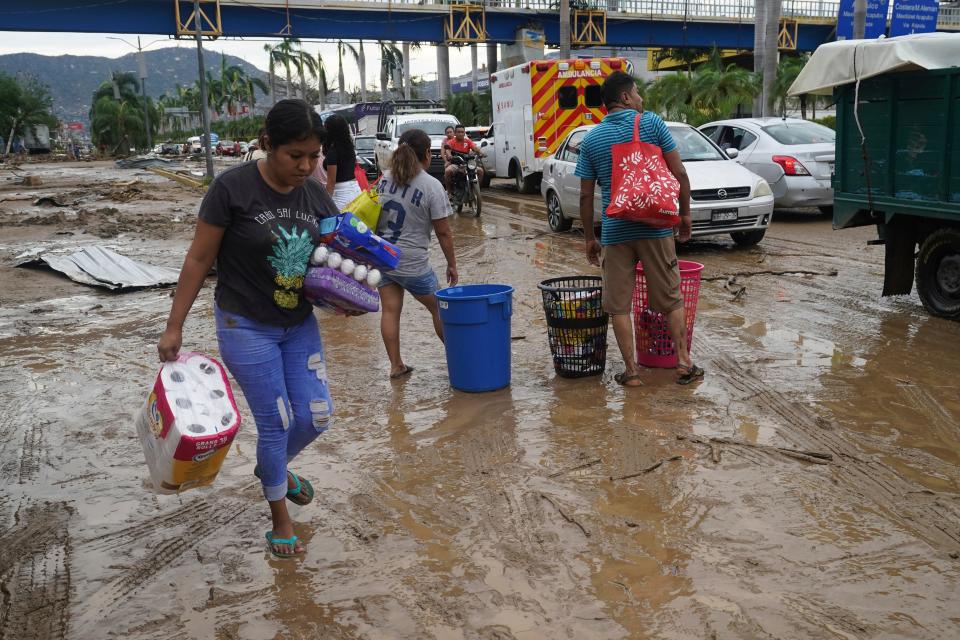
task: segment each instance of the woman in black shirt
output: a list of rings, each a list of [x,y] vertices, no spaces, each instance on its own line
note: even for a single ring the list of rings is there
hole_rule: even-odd
[[[345,206],[360,194],[360,188],[355,176],[356,158],[355,149],[349,126],[345,119],[338,115],[331,115],[324,123],[327,137],[324,147],[324,166],[327,172],[327,190],[339,210],[343,210]]]

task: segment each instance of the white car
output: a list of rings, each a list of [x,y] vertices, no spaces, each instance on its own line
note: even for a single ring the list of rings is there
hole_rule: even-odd
[[[691,188],[692,233],[694,237],[729,233],[737,245],[752,246],[761,241],[771,221],[774,202],[772,191],[764,179],[734,162],[701,132],[684,123],[668,122],[667,126],[676,144],[690,180]],[[544,162],[541,192],[546,202],[549,227],[556,232],[566,231],[579,216],[580,179],[574,173],[582,142],[588,131],[596,124],[575,128],[554,154]],[[601,187],[595,189],[594,219],[599,224],[601,208]]]
[[[404,114],[390,115],[386,121],[384,131],[376,133],[375,154],[375,159],[377,166],[381,171],[389,166],[389,161],[398,145],[400,135],[411,129],[420,129],[426,132],[431,140],[432,161],[428,172],[435,177],[442,180],[444,169],[444,164],[440,152],[442,143],[445,139],[445,129],[449,126],[456,126],[460,123],[455,116],[443,113],[414,113]]]
[[[751,171],[765,178],[773,191],[776,207],[818,207],[825,212],[831,211],[833,203],[832,177],[835,155],[835,132],[822,125],[796,118],[743,118],[713,122],[701,126],[700,130],[724,150],[737,149],[736,161]]]
[[[483,159],[484,176],[482,187],[488,187],[492,178],[496,176],[496,161],[495,126],[490,126],[484,134],[479,143],[480,149],[486,155]]]

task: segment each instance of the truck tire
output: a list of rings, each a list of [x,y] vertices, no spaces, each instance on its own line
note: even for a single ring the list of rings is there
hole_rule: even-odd
[[[485,189],[489,187],[491,183],[492,177],[489,173],[485,172],[482,180],[480,186]]]
[[[547,193],[546,203],[548,227],[554,232],[564,232],[570,229],[573,221],[567,218],[563,215],[562,208],[559,198],[555,192],[551,190]]]
[[[756,245],[764,238],[766,232],[766,228],[756,230],[733,232],[730,234],[735,243],[739,246],[746,247],[750,247]]]
[[[522,170],[518,162],[514,161],[513,164],[513,176],[515,180],[515,185],[519,194],[529,194],[533,193],[536,187],[536,177],[534,174],[524,177],[522,173]]]
[[[915,278],[918,293],[925,308],[933,315],[950,319],[960,320],[960,230],[951,228],[942,228],[932,233],[922,242],[917,256]]]

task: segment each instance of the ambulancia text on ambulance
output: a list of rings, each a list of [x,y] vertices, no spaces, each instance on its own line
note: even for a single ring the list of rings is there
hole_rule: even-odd
[[[491,75],[495,153],[495,172],[498,177],[514,179],[520,193],[532,193],[536,191],[541,176],[543,160],[555,151],[571,130],[579,126],[599,123],[606,113],[602,100],[602,85],[605,78],[615,71],[632,72],[632,66],[624,58],[585,58],[581,59],[533,61],[498,71]]]

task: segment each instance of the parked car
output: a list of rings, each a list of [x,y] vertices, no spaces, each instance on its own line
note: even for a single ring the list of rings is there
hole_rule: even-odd
[[[365,172],[369,181],[374,182],[379,176],[379,172],[377,169],[375,158],[376,136],[372,135],[357,135],[354,139],[355,148],[358,162]]]
[[[478,142],[485,137],[490,127],[482,126],[471,126],[469,127],[465,127],[465,132],[467,137],[473,141]]]
[[[216,146],[216,151],[219,155],[226,156],[240,156],[240,143],[232,140],[220,140]]]
[[[243,141],[239,142],[240,147],[239,154],[242,157],[246,155],[249,149],[249,145],[246,141]]]
[[[387,167],[391,157],[398,144],[400,135],[411,129],[422,129],[431,139],[431,151],[432,161],[428,173],[442,180],[445,165],[441,155],[441,146],[445,138],[445,127],[459,125],[459,120],[454,116],[445,112],[441,104],[431,100],[397,100],[383,103],[378,119],[375,152],[375,161],[377,166],[382,169]]]
[[[771,221],[774,201],[770,187],[764,179],[734,162],[703,134],[692,127],[682,123],[668,122],[667,125],[675,141],[690,179],[691,191],[692,234],[696,237],[729,233],[738,245],[751,246],[761,241]],[[541,192],[546,202],[548,223],[554,232],[566,231],[579,216],[580,178],[574,175],[582,141],[593,125],[579,127],[570,132],[557,151],[544,162]],[[594,208],[595,219],[599,221],[601,208],[601,190],[598,186],[595,192]]]
[[[832,211],[833,193],[831,181],[835,158],[835,132],[823,125],[795,118],[745,118],[719,121],[703,125],[699,128],[724,150],[737,149],[736,162],[766,179],[774,194],[776,207],[818,207],[826,213]]]
[[[179,155],[182,150],[182,145],[171,141],[167,141],[159,145],[160,149],[159,153],[163,155]]]

